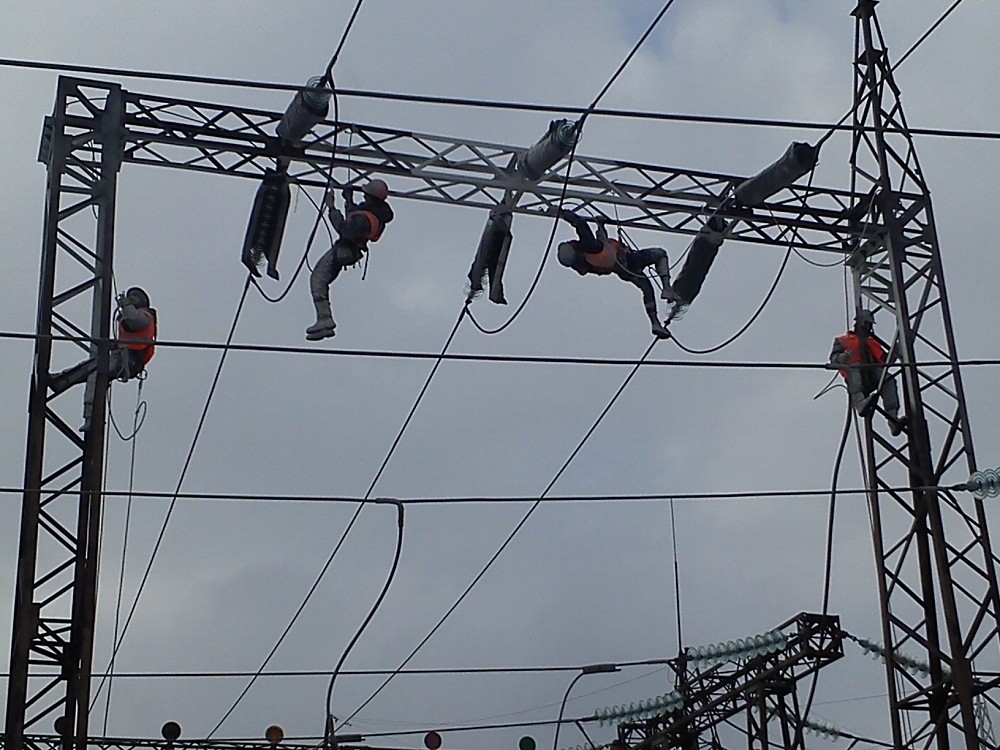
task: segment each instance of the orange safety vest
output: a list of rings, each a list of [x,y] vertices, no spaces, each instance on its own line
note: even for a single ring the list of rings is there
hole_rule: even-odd
[[[866,337],[870,356],[867,360],[863,358],[860,339],[856,333],[849,332],[835,338],[849,355],[846,365],[854,365],[861,364],[865,361],[880,364],[885,363],[885,351],[874,337]],[[846,379],[848,370],[840,369],[840,374]]]
[[[345,219],[349,221],[353,217],[359,215],[364,216],[369,223],[370,227],[368,240],[374,242],[378,241],[384,229],[384,224],[376,217],[374,213],[363,209],[359,209],[348,213]]]
[[[146,312],[149,318],[149,322],[146,327],[137,331],[128,331],[121,320],[118,321],[118,347],[141,352],[140,358],[143,366],[151,360],[155,351],[155,345],[150,342],[155,341],[157,333],[157,321],[155,311],[147,308]]]
[[[582,253],[583,257],[594,272],[599,274],[606,273],[610,273],[615,267],[621,247],[620,241],[610,238],[603,241],[601,251],[597,253]]]

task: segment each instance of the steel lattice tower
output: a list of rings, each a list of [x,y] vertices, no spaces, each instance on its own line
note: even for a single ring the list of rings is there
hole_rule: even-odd
[[[853,14],[856,18],[854,132],[851,159],[853,188],[860,198],[853,217],[867,236],[847,260],[853,271],[856,305],[892,316],[896,328],[889,360],[900,364],[904,409],[909,421],[907,442],[887,436],[883,419],[866,419],[866,457],[884,643],[888,650],[887,675],[893,742],[896,747],[950,747],[954,738],[970,749],[995,746],[975,720],[978,702],[998,703],[988,692],[996,683],[1000,607],[995,564],[982,501],[942,487],[960,485],[976,467],[929,191],[923,178],[901,106],[900,95],[875,13],[876,0],[860,0]],[[893,655],[917,652],[927,653],[930,675],[911,674]],[[939,368],[917,368],[917,363],[945,360],[952,364]],[[900,486],[912,487],[909,493],[889,489]]]

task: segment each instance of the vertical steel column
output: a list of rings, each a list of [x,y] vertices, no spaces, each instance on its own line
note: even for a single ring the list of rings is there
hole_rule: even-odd
[[[37,337],[29,400],[28,432],[5,737],[8,750],[22,750],[26,732],[39,732],[41,719],[53,718],[64,750],[86,748],[97,578],[110,325],[112,306],[112,262],[117,174],[122,158],[124,108],[120,86],[60,77],[53,116],[46,121],[38,159],[47,165],[48,179],[36,329]],[[53,370],[73,364],[83,356],[104,364],[97,369],[90,429],[78,431],[84,384],[54,395],[51,388]],[[76,336],[80,341],[54,341],[52,336]]]
[[[873,227],[848,260],[853,272],[856,306],[884,313],[879,318],[896,323],[888,359],[901,367],[904,414],[908,421],[904,439],[889,437],[882,413],[866,419],[866,455],[883,634],[887,652],[887,678],[893,742],[899,748],[934,746],[946,750],[953,740],[969,749],[997,746],[977,720],[975,706],[982,700],[997,709],[999,703],[990,694],[1000,662],[1000,606],[994,557],[982,502],[947,488],[961,485],[976,466],[929,191],[922,175],[875,13],[876,0],[860,0],[853,13],[856,19],[854,132],[852,154],[852,186],[862,227]],[[897,657],[926,653],[926,675]],[[906,494],[891,489],[900,485],[912,488]],[[945,360],[946,364],[932,368],[928,363]]]

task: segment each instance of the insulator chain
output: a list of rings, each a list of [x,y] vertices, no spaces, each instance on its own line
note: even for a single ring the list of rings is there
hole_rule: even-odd
[[[993,497],[1000,496],[1000,470],[996,469],[988,469],[974,472],[966,484],[966,488],[973,493],[978,499],[982,499],[988,496]]]
[[[916,675],[929,675],[931,670],[929,662],[923,659],[919,659],[897,651],[892,656],[894,662],[910,673]],[[884,662],[887,658],[888,650],[882,645],[864,638],[856,638],[852,636],[848,636],[859,645],[864,653]],[[950,674],[950,667],[942,662],[941,666],[942,672],[946,676]]]
[[[678,711],[683,708],[685,701],[684,696],[675,690],[661,695],[635,703],[631,703],[627,706],[623,705],[603,708],[594,711],[600,726],[626,721],[637,721]]]
[[[778,652],[785,649],[787,645],[787,636],[779,630],[773,630],[768,632],[743,639],[739,639],[697,648],[689,648],[684,651],[688,661],[694,666],[712,666],[726,662],[738,662],[769,654]]]

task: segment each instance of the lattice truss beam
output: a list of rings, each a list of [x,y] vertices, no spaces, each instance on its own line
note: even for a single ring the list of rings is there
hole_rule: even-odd
[[[858,23],[855,63],[856,103],[852,160],[854,190],[864,198],[855,217],[866,236],[851,257],[856,305],[881,312],[875,319],[895,324],[894,338],[883,329],[880,334],[891,343],[890,361],[904,365],[900,373],[909,440],[904,443],[887,435],[884,419],[868,420],[867,457],[885,643],[892,652],[927,652],[931,675],[913,674],[891,657],[886,667],[896,747],[949,746],[949,737],[968,747],[997,747],[974,713],[985,703],[1000,710],[1000,704],[990,690],[999,682],[1000,600],[997,591],[996,565],[982,500],[948,490],[918,489],[960,485],[976,467],[959,366],[915,367],[920,361],[958,362],[930,197],[909,133],[872,0],[861,0],[855,13]],[[918,488],[904,494],[889,488],[902,486]]]
[[[539,215],[554,209],[562,193],[566,162],[562,161],[537,183],[529,183],[512,167],[525,148],[347,123],[321,122],[296,146],[281,144],[273,133],[283,114],[125,92],[126,159],[132,162],[260,179],[280,159],[288,162],[289,180],[304,186],[325,187],[331,167],[356,170],[359,177],[377,174],[389,178],[396,197],[490,209],[504,203],[512,193],[517,201],[512,212]],[[571,205],[581,205],[624,226],[692,235],[746,177],[595,158],[577,155],[573,160],[564,197]],[[793,240],[798,247],[842,253],[857,244],[858,228],[847,219],[854,200],[850,192],[796,184],[779,192],[751,215],[720,210],[719,215],[740,219],[730,227],[731,239],[764,244],[787,244]]]
[[[671,712],[642,721],[620,724],[617,735],[633,750],[664,750],[669,747],[691,750],[700,746],[715,746],[719,730],[729,726],[749,738],[748,748],[765,748],[774,745],[791,749],[803,747],[801,716],[796,695],[796,683],[844,656],[838,617],[831,615],[802,613],[777,627],[787,638],[785,647],[778,651],[702,667],[690,658],[690,648],[684,655],[668,662],[675,673],[676,690],[683,696],[683,704]],[[747,725],[738,727],[733,719],[742,713]]]
[[[111,272],[116,178],[122,152],[120,87],[60,80],[54,114],[46,123],[38,159],[49,167],[34,364],[29,404],[27,448],[6,725],[6,745],[18,748],[25,731],[38,730],[42,719],[56,720],[69,740],[86,737],[96,585],[107,369],[97,375],[91,431],[78,433],[82,386],[52,396],[50,372],[91,356],[107,361],[111,303]],[[51,340],[53,334],[101,340],[90,345]]]

